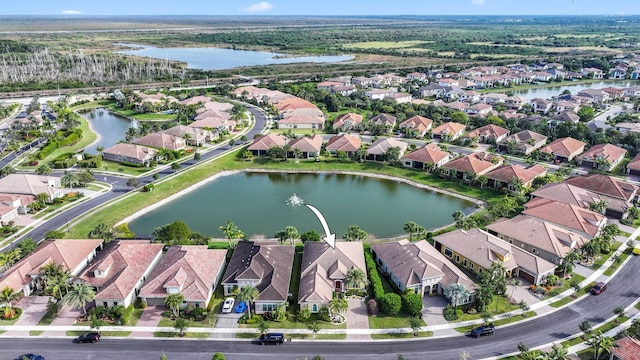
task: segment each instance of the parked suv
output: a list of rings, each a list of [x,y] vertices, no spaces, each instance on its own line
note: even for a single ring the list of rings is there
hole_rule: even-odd
[[[262,334],[259,339],[261,345],[269,344],[273,344],[278,345],[282,344],[285,340],[284,334],[280,333],[268,333],[266,334]]]
[[[493,323],[489,323],[491,324],[480,326],[471,330],[470,335],[476,338],[480,336],[487,335],[493,335],[495,332],[495,327]]]
[[[598,295],[605,291],[607,288],[607,284],[603,282],[598,282],[597,284],[593,285],[590,291],[592,295]]]
[[[93,333],[87,333],[80,336],[73,340],[74,343],[94,343],[100,340],[100,334],[96,332],[91,332]]]

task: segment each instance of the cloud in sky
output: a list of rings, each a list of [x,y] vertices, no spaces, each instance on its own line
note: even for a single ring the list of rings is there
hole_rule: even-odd
[[[485,1],[486,0],[472,0],[472,4],[477,5],[484,5]]]
[[[61,14],[66,15],[78,15],[82,14],[82,12],[77,10],[65,10],[61,12]]]
[[[257,13],[267,11],[272,9],[273,7],[269,2],[263,1],[262,2],[256,3],[255,3],[244,9],[246,12],[253,13]]]

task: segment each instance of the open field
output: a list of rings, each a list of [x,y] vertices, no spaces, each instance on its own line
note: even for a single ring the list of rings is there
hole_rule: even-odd
[[[391,41],[372,41],[370,42],[365,42],[346,44],[343,45],[344,48],[371,49],[394,49],[411,48],[422,44],[429,43],[433,43],[433,41],[399,41],[395,42]]]

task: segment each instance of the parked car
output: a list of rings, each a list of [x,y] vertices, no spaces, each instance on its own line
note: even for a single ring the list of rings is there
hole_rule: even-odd
[[[633,251],[632,249],[633,254],[640,255],[640,244],[638,244],[634,246]]]
[[[268,333],[266,334],[262,334],[259,339],[261,345],[269,344],[273,344],[278,345],[282,344],[285,340],[284,334],[280,333]]]
[[[14,360],[45,360],[44,356],[35,354],[24,354],[19,356]]]
[[[225,299],[222,309],[222,313],[230,313],[233,309],[235,299],[231,297],[229,297]]]
[[[235,307],[234,311],[237,313],[242,313],[246,311],[247,307],[247,305],[245,301],[238,303]]]
[[[592,286],[592,287],[590,291],[592,295],[598,295],[605,291],[607,288],[607,284],[603,282],[599,282]]]
[[[471,336],[476,338],[480,336],[489,335],[493,335],[495,332],[495,327],[493,323],[491,323],[487,325],[482,325],[471,330],[470,334]]]
[[[94,343],[100,340],[100,334],[96,332],[91,332],[93,333],[88,333],[81,335],[72,341],[75,343]]]

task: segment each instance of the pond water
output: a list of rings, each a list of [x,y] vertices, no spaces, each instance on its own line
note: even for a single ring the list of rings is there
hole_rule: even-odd
[[[569,90],[572,94],[576,94],[582,90],[592,88],[596,89],[608,87],[625,88],[640,85],[640,82],[626,81],[622,80],[618,81],[612,80],[601,81],[588,83],[583,83],[571,85],[553,86],[529,89],[517,90],[513,91],[514,95],[517,95],[529,100],[536,98],[550,99],[555,96],[559,96],[564,90]]]
[[[99,108],[81,114],[89,123],[92,129],[99,137],[91,144],[85,148],[85,152],[92,154],[98,154],[97,147],[101,146],[107,148],[114,145],[125,138],[125,135],[128,128],[132,126],[137,128],[137,122],[114,114],[105,109]]]
[[[255,66],[277,64],[302,63],[334,63],[353,59],[353,57],[348,55],[304,56],[299,57],[281,53],[258,51],[239,50],[220,48],[207,47],[199,48],[160,48],[149,46],[136,44],[120,43],[119,45],[135,48],[131,50],[118,51],[122,54],[178,61],[187,63],[187,68],[209,70],[217,70],[248,66]]]
[[[394,181],[381,180],[364,176],[331,174],[239,173],[219,178],[196,189],[161,207],[139,217],[129,223],[129,229],[140,236],[151,234],[155,228],[179,220],[185,221],[192,230],[209,236],[224,237],[217,228],[230,220],[248,235],[263,234],[268,238],[288,226],[295,226],[301,234],[313,229],[323,236],[321,223],[311,210],[303,205],[292,205],[291,198],[294,194],[305,204],[312,205],[322,212],[332,232],[340,239],[352,223],[378,237],[388,237],[404,234],[403,225],[412,220],[429,230],[453,223],[452,213],[460,210],[468,214],[474,210],[474,203]]]

